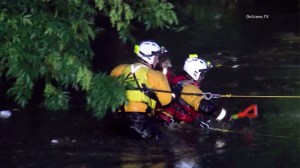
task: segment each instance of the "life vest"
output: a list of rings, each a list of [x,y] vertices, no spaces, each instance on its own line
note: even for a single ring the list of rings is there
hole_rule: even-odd
[[[174,101],[173,103],[168,106],[164,108],[163,109],[158,115],[159,117],[168,123],[171,123],[175,121],[179,122],[179,123],[183,121],[183,122],[188,123],[193,122],[193,121],[201,116],[201,114],[196,111],[190,106],[185,103],[181,102]]]
[[[168,123],[171,123],[175,121],[179,122],[179,123],[183,121],[183,122],[188,123],[192,122],[196,119],[202,116],[201,115],[201,114],[195,110],[192,106],[188,105],[184,100],[179,97],[174,99],[171,104],[166,107],[163,108],[158,114],[159,118],[160,118]],[[185,84],[194,84],[190,82],[187,82],[187,78],[183,76],[177,76],[173,78],[172,83],[173,83],[172,88],[176,88],[176,86],[181,85],[180,87],[184,87]],[[175,81],[176,83],[176,84],[174,83]]]
[[[127,89],[126,93],[127,95],[127,100],[130,102],[139,102],[146,103],[150,108],[154,109],[156,106],[156,100],[153,99],[146,95],[142,90],[143,85],[144,85],[148,88],[152,88],[149,85],[147,77],[147,72],[148,74],[149,67],[146,66],[140,63],[136,63],[129,66],[124,69],[123,74],[125,74],[124,79],[125,86]]]

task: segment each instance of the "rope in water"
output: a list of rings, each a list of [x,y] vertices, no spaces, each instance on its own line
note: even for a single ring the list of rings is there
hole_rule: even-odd
[[[271,137],[275,138],[290,139],[296,139],[296,137],[281,136],[279,135],[263,134],[261,133],[251,133],[254,135],[260,136]],[[234,131],[225,129],[215,128],[210,127],[208,128],[207,129],[220,132],[236,133],[241,134],[247,134],[247,132]]]
[[[249,132],[238,131],[235,131],[231,130],[218,128],[210,127],[207,123],[203,122],[201,122],[200,125],[202,128],[205,128],[209,130],[221,132],[228,133],[246,134]],[[290,139],[297,139],[297,137],[279,136],[281,135],[264,134],[262,133],[251,133],[254,135],[260,136],[271,137],[275,138]]]

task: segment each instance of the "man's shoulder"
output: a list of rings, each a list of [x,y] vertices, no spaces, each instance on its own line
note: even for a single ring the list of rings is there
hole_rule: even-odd
[[[120,64],[118,65],[114,68],[121,67],[126,67],[130,65],[131,64]]]
[[[124,69],[128,67],[129,66],[131,65],[129,64],[119,64],[121,65],[117,65],[114,69]]]
[[[157,70],[156,70],[149,68],[148,73],[152,75],[154,75],[159,77],[163,76],[164,78],[165,76],[161,71]]]
[[[114,68],[113,69],[110,74],[112,75],[110,76],[117,76],[121,75],[125,68],[129,66],[131,64],[122,64],[118,65]]]
[[[184,92],[198,93],[202,93],[202,91],[200,90],[201,89],[196,86],[190,83],[188,84],[183,85],[183,88]]]

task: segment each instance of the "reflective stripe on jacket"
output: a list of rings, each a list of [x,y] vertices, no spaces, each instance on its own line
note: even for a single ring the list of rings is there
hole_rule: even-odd
[[[126,87],[128,88],[127,92],[127,98],[129,102],[142,102],[147,104],[150,108],[154,109],[156,105],[156,101],[147,96],[145,93],[140,90],[136,90],[136,89],[140,89],[142,86],[142,84],[145,84],[147,88],[150,88],[148,81],[147,75],[148,73],[149,67],[146,66],[142,64],[132,64],[124,69],[123,73],[125,74],[124,78]],[[135,74],[135,78],[134,76]]]
[[[139,90],[132,90],[138,88],[136,82],[132,73],[134,71],[137,80],[140,86],[143,84],[145,84],[147,88],[160,90],[171,91],[170,87],[166,78],[161,72],[152,69],[140,63],[136,63],[131,65],[127,64],[123,64],[118,66],[111,71],[111,76],[117,76],[124,75],[125,84],[128,89],[127,94],[128,103],[124,107],[125,112],[146,112],[148,106],[154,109],[156,105],[156,101],[150,98]],[[170,103],[172,98],[171,93],[154,92],[158,100],[162,105],[166,105]]]

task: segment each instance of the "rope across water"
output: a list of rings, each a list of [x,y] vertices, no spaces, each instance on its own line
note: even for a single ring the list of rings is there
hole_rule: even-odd
[[[300,98],[300,96],[287,95],[283,96],[277,95],[238,95],[226,94],[224,95],[219,95],[220,98]]]
[[[197,94],[200,96],[204,96],[206,98],[204,99],[210,100],[212,98],[288,98],[299,99],[300,97],[300,96],[284,95],[286,96],[274,95],[240,95],[224,94],[214,94],[207,92],[208,93],[204,93],[200,95],[201,94]],[[186,93],[181,93],[184,94],[188,94]]]
[[[206,98],[204,99],[210,100],[212,98],[286,98],[299,99],[300,97],[300,96],[292,95],[243,95],[225,94],[214,94],[209,92],[201,93],[197,93],[181,92],[182,95],[190,95],[199,96],[203,96]],[[158,92],[169,93],[173,94],[173,92],[164,90],[153,89],[147,88],[143,88],[149,91]]]

